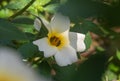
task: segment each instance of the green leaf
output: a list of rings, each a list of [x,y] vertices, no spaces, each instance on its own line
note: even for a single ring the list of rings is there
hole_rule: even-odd
[[[27,32],[25,33],[28,39],[28,40],[33,41],[34,40],[36,36],[34,34]]]
[[[49,64],[48,65],[47,61],[44,61],[38,65],[38,69],[40,70],[38,70],[40,74],[46,76],[46,78],[50,78],[51,76],[51,68]]]
[[[0,39],[7,40],[25,40],[26,38],[25,34],[21,31],[16,28],[13,24],[5,20],[0,19]]]
[[[102,35],[103,33],[99,27],[99,26],[95,24],[91,21],[89,21],[85,20],[81,22],[80,27],[81,32],[83,29],[84,33],[85,33],[89,31],[90,31],[99,35]]]
[[[30,24],[28,25],[33,25],[34,23],[33,24],[34,20],[27,17],[23,17],[21,16],[19,17],[18,17],[11,21],[14,23],[21,24],[28,24],[26,25]]]
[[[76,66],[75,65],[72,65],[63,67],[55,66],[54,67],[54,68],[57,74],[56,74],[54,78],[55,78],[55,81],[76,81],[74,80],[70,80],[75,77],[74,76],[77,71],[76,70]]]
[[[107,68],[106,65],[107,60],[105,55],[107,54],[104,52],[100,52],[98,51],[97,53],[92,56],[88,58],[89,59],[79,65],[78,66],[77,71],[73,76],[75,77],[71,78],[70,76],[71,80],[68,81],[102,81],[101,78],[102,77],[104,73],[106,68]]]
[[[86,45],[86,49],[90,48],[90,46],[92,42],[92,40],[89,32],[86,34],[85,41],[84,41]]]
[[[8,40],[0,40],[0,46],[8,46],[15,47],[15,46],[12,41]]]
[[[44,8],[45,11],[53,13],[56,11],[59,5],[60,4],[51,4],[45,7]]]
[[[98,35],[102,36],[104,34],[102,30],[101,29],[103,28],[99,28],[101,27],[97,25],[91,21],[86,20],[82,19],[84,20],[81,20],[80,24],[75,24],[75,26],[71,28],[71,31],[73,31],[81,33],[81,32],[86,34],[89,30],[90,31]]]
[[[80,17],[89,18],[93,16],[95,17],[97,15],[101,15],[101,13],[102,13],[107,9],[108,5],[103,4],[96,0],[67,0],[65,4],[64,2],[64,4],[60,6],[59,11],[60,12],[70,17],[72,20],[77,21]]]
[[[105,56],[107,54],[104,52],[99,52],[89,58],[88,60],[82,63],[76,67],[77,66],[71,66],[73,65],[64,67],[57,67],[59,66],[54,67],[54,68],[56,72],[55,78],[54,76],[55,81],[101,81],[101,78],[106,68],[105,67],[106,62],[107,60]]]
[[[25,5],[26,7],[27,3],[28,3],[32,0],[14,0],[12,1],[5,7],[11,9],[16,9],[17,10],[18,9],[22,9]]]
[[[51,0],[37,0],[39,1],[41,6],[44,5],[48,4]]]
[[[34,33],[33,29],[34,31],[34,29],[33,25],[25,24],[15,24],[16,26],[17,27],[23,31],[24,32]]]
[[[120,60],[120,51],[118,49],[116,55],[119,60]]]
[[[9,17],[14,13],[8,9],[4,8],[6,9],[0,9],[0,18],[7,18]]]
[[[26,43],[28,44],[25,44],[18,48],[18,51],[22,54],[23,58],[28,58],[34,56],[35,52],[36,54],[38,50],[37,46],[36,46],[31,43]]]
[[[119,66],[117,66],[113,63],[110,63],[108,67],[110,67],[108,68],[114,72],[118,72],[119,70]]]

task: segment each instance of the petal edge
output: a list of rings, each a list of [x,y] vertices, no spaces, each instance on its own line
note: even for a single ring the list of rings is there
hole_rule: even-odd
[[[63,48],[63,49],[56,53],[55,58],[56,61],[59,66],[65,66],[70,65],[78,60],[76,52],[74,48],[73,49],[70,45],[68,46]]]
[[[85,50],[86,48],[84,41],[85,37],[85,35],[80,33],[70,32],[69,33],[69,37],[71,46],[77,50],[75,51],[81,52]]]
[[[55,55],[57,51],[57,48],[53,46],[51,46],[49,45],[47,37],[41,39],[39,39],[35,41],[33,41],[33,44],[38,46],[39,50],[44,52],[44,56],[47,57],[49,57]]]

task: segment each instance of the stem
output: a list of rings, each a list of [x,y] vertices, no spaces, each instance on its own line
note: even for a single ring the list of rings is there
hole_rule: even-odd
[[[24,8],[19,11],[8,18],[10,20],[14,19],[16,17],[21,14],[28,8],[35,2],[35,0],[31,0]]]

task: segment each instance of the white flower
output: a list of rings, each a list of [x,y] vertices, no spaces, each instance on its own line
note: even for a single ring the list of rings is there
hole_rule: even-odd
[[[17,52],[16,51],[9,48],[0,48],[0,81],[46,81],[44,80],[38,79],[38,77],[39,76],[35,75],[35,71],[34,73],[33,70],[28,67],[23,64],[25,63],[22,63],[21,59],[19,57]]]
[[[69,32],[70,28],[70,21],[68,17],[62,15],[57,13],[58,14],[55,14],[50,23],[44,19],[42,17],[42,21],[48,30],[49,31],[47,37],[45,37],[41,39],[39,39],[35,41],[33,41],[33,44],[37,45],[39,49],[39,50],[44,52],[44,56],[47,57],[53,56],[53,54],[58,65],[63,66],[65,66],[73,63],[77,61],[78,60],[77,56],[76,51],[80,52],[85,50],[85,48],[86,48],[84,43],[85,35],[83,34],[73,32]]]
[[[39,31],[41,27],[41,23],[37,17],[34,22],[34,25],[35,29]]]

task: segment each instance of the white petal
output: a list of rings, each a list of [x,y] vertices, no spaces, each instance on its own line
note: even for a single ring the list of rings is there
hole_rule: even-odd
[[[57,31],[59,33],[65,32],[65,31],[70,29],[70,22],[69,18],[60,14],[56,13],[52,19],[50,23],[52,30],[53,31]]]
[[[18,58],[20,57],[16,55],[20,54],[15,51],[11,49],[5,48],[0,48],[0,80],[6,79],[10,81],[39,81],[35,74],[34,74],[33,70],[32,70],[23,64],[20,58]]]
[[[39,31],[41,27],[41,22],[37,17],[34,22],[34,26],[37,31]]]
[[[46,28],[47,28],[50,33],[51,31],[51,27],[49,22],[42,16],[39,18],[43,21],[42,22]]]
[[[66,66],[75,62],[78,60],[75,49],[73,48],[69,45],[70,46],[67,46],[65,47],[55,54],[55,59],[58,65],[62,66]]]
[[[54,56],[52,55],[56,54],[57,50],[57,48],[53,46],[51,46],[48,42],[47,37],[45,38],[39,39],[35,41],[33,41],[33,44],[37,45],[40,51],[44,51],[44,56],[47,57]]]
[[[70,43],[69,38],[69,30],[66,31],[60,34],[64,36],[66,40],[63,42],[67,42],[65,43],[68,44]]]
[[[75,48],[77,50],[75,51],[81,52],[85,50],[86,48],[84,41],[85,37],[85,35],[80,33],[70,32],[69,33],[69,37],[71,46]]]

